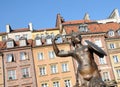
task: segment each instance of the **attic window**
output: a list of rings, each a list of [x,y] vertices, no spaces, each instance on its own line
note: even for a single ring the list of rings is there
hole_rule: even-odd
[[[52,39],[50,35],[47,35],[46,40],[47,45],[48,44],[52,44]]]
[[[120,37],[120,30],[117,31],[117,32]]]
[[[113,30],[112,30],[108,32],[108,35],[111,37],[115,35]]]
[[[35,43],[38,47],[38,45],[42,45],[41,39],[38,37],[36,37],[35,39]]]
[[[11,41],[8,41],[7,44],[7,48],[11,48],[14,47],[14,43],[12,39]]]
[[[86,24],[82,24],[80,25],[79,26],[79,31],[82,32],[88,32],[88,25]]]
[[[20,46],[26,46],[27,44],[26,39],[23,37],[21,37],[19,41]]]

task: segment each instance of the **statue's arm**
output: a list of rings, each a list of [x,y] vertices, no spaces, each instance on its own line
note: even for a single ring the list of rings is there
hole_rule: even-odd
[[[54,42],[56,41],[58,36],[59,36],[61,35],[57,35],[54,39],[53,37],[52,43],[53,45],[53,49],[56,55],[57,56],[62,57],[66,57],[74,55],[73,54],[73,52],[71,51],[60,51],[59,48],[58,48],[56,43]]]
[[[95,44],[87,40],[86,41],[88,45],[89,50],[90,48],[90,52],[92,52],[93,54],[93,52],[99,56],[102,57],[107,56],[106,52],[103,51],[105,50],[103,50]]]

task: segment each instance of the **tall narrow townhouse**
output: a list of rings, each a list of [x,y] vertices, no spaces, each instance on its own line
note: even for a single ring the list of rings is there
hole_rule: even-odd
[[[7,38],[11,38],[15,40],[16,41],[18,41],[20,37],[25,37],[27,39],[31,39],[32,38],[32,34],[30,33],[34,30],[33,29],[32,23],[29,23],[28,28],[22,28],[16,29],[12,29],[10,25],[6,25],[6,28]]]
[[[57,16],[57,21],[55,21],[59,23],[56,23],[57,25],[60,29],[60,33],[64,32],[65,30],[66,34],[70,34],[72,32],[77,32],[81,34],[83,39],[82,42],[85,46],[87,43],[85,43],[85,40],[89,40],[94,43],[100,47],[106,52],[107,52],[107,49],[105,41],[105,35],[106,31],[113,28],[113,29],[117,27],[113,27],[113,26],[117,26],[118,28],[118,23],[109,22],[104,24],[100,23],[99,23],[95,21],[89,20],[91,19],[87,17],[83,17],[86,19],[80,20],[65,21],[61,19],[63,19],[60,15],[59,13]],[[115,82],[114,81],[115,78],[112,67],[110,60],[109,55],[104,57],[105,58],[100,58],[96,55],[94,55],[95,59],[96,64],[97,63],[100,73],[102,77],[103,81],[105,81],[108,85],[113,86],[113,85],[116,86]],[[77,64],[75,60],[76,67],[77,69]],[[85,16],[87,16],[86,14]],[[60,21],[62,22],[59,22]]]
[[[107,45],[108,51],[112,65],[115,77],[115,81],[117,82],[117,87],[120,87],[120,28],[116,29],[113,29],[109,30],[106,34],[106,40],[105,38]]]
[[[3,54],[4,72],[5,74],[4,76],[5,82],[4,87],[37,87],[36,82],[35,74],[34,70],[33,57],[31,48],[32,42],[32,40],[27,40],[23,37],[22,37],[18,40],[20,41],[14,41],[14,40],[9,38],[5,43],[4,41],[4,45],[2,47],[1,51]]]
[[[0,53],[0,87],[4,87],[4,77],[3,64],[3,56],[1,50]],[[0,45],[4,44],[1,42],[0,42]],[[1,48],[2,47],[0,47],[0,48]]]
[[[75,74],[74,70],[73,59],[71,57],[61,58],[56,56],[54,52],[52,44],[51,39],[55,37],[51,34],[51,33],[55,33],[53,34],[55,35],[59,33],[59,29],[49,29],[48,31],[47,29],[45,33],[43,33],[44,31],[45,30],[38,32],[44,35],[40,36],[37,36],[34,41],[33,46],[33,55],[35,67],[37,82],[38,87],[72,87],[74,86],[76,81],[75,78]],[[58,43],[58,46],[60,50],[64,50],[66,51],[70,50],[70,47],[68,43],[64,43],[62,42],[62,38],[58,38],[57,42],[55,43]],[[45,39],[46,40],[42,40],[42,37],[44,37]],[[50,33],[48,32],[52,32]]]

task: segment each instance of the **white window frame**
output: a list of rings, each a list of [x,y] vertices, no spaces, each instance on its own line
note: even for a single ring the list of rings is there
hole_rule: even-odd
[[[16,78],[16,70],[8,70],[8,80],[15,80]]]
[[[109,72],[103,72],[103,73],[102,77],[103,81],[110,81],[110,77]]]
[[[64,80],[65,87],[72,87],[71,82],[70,80]]]
[[[99,57],[99,63],[102,64],[106,64],[106,58],[104,57]]]
[[[114,43],[110,43],[109,46],[110,49],[115,49],[116,47]]]
[[[26,52],[20,52],[20,60],[24,60],[28,59],[28,56]]]
[[[49,58],[51,59],[55,58],[55,54],[54,51],[49,51]]]
[[[53,74],[58,73],[57,64],[53,64],[52,66],[51,64],[51,73]]]
[[[41,87],[48,87],[48,84],[47,83],[43,83],[42,85],[41,83]]]
[[[13,41],[8,41],[7,44],[7,48],[11,48],[15,46],[14,45]]]
[[[42,45],[42,43],[40,39],[37,39],[35,40],[36,46]]]
[[[113,31],[109,31],[108,33],[110,37],[114,36],[115,34],[115,32]]]
[[[102,44],[101,39],[95,39],[95,43],[98,47],[102,47]]]
[[[120,79],[120,69],[116,69],[117,78]]]
[[[20,41],[19,39],[20,46],[26,46],[27,44],[27,43],[25,39],[21,39]]]
[[[69,63],[62,63],[62,72],[66,72],[69,71],[68,64]]]
[[[38,60],[43,60],[44,58],[44,56],[42,52],[38,52]]]
[[[43,66],[39,68],[40,72],[40,74],[41,76],[46,75],[46,68],[47,67]]]
[[[60,87],[60,85],[58,81],[54,82],[53,83],[53,87]]]
[[[7,61],[8,62],[14,62],[15,60],[13,54],[8,54],[6,55]]]
[[[30,76],[30,68],[26,67],[28,68],[22,68],[22,77],[25,78],[31,77]]]
[[[20,35],[15,35],[15,40],[18,41],[20,39]]]
[[[114,55],[113,58],[114,63],[118,63],[119,61],[119,59],[117,55]]]

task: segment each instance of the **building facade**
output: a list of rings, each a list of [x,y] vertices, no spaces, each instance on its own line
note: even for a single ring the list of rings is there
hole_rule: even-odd
[[[36,82],[34,67],[33,61],[34,61],[33,59],[31,47],[32,43],[32,41],[28,41],[24,38],[20,38],[18,42],[17,42],[12,39],[8,39],[4,44],[1,50],[4,56],[3,57],[4,68],[3,69],[5,74],[4,77],[5,82],[4,86],[7,87],[37,87]]]

